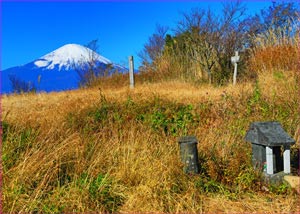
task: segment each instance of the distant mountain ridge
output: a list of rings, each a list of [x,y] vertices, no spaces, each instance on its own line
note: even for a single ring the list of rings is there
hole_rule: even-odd
[[[4,94],[15,92],[12,83],[12,78],[25,84],[32,85],[36,91],[43,91],[47,92],[77,89],[79,85],[80,78],[78,74],[79,69],[84,69],[92,59],[97,66],[104,69],[109,67],[111,71],[126,72],[129,70],[122,66],[115,64],[108,59],[100,55],[88,48],[77,44],[67,44],[31,62],[24,65],[10,68],[1,71],[2,78],[1,89],[1,93]]]

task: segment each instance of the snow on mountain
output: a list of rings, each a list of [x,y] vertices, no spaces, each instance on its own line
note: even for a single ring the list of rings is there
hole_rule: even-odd
[[[78,89],[80,78],[78,69],[85,69],[87,64],[92,58],[99,70],[109,68],[111,73],[116,72],[127,72],[129,69],[113,63],[108,59],[85,47],[77,44],[67,44],[31,62],[21,66],[14,67],[1,71],[2,80],[1,85],[1,93],[11,93],[15,90],[12,85],[12,79],[17,80],[21,83],[28,84],[34,87],[38,91],[46,91],[46,92],[67,90],[74,89]]]
[[[38,67],[43,67],[49,69],[53,69],[57,64],[60,71],[64,65],[66,70],[69,70],[74,63],[82,63],[90,61],[92,59],[100,62],[104,64],[111,64],[112,62],[104,57],[98,54],[92,50],[86,47],[80,46],[82,45],[72,44],[67,44],[57,49],[50,53],[45,55],[39,59],[34,62],[34,64]]]

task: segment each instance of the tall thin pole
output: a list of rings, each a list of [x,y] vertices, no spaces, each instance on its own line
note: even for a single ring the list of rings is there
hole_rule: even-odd
[[[235,61],[234,66],[234,70],[233,81],[233,85],[236,85],[236,81],[237,71],[237,64]]]
[[[134,63],[133,56],[129,56],[129,73],[130,85],[130,89],[133,89],[134,87]]]
[[[237,71],[237,62],[239,62],[239,58],[240,58],[238,55],[238,51],[235,51],[235,56],[231,57],[231,61],[234,65],[234,69],[233,80],[233,85],[237,84],[236,83]]]

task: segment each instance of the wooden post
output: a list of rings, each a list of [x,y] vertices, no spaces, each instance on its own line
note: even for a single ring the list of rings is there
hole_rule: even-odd
[[[134,65],[133,56],[129,56],[129,73],[130,85],[130,89],[133,89],[134,87]]]
[[[235,56],[231,57],[231,61],[234,65],[234,69],[233,80],[233,85],[237,84],[236,83],[237,69],[237,62],[239,62],[240,55],[239,57],[238,55],[238,51],[235,51]]]

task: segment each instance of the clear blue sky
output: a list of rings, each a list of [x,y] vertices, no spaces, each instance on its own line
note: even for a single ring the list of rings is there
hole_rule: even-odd
[[[68,43],[75,43],[83,45],[94,39],[98,39],[99,47],[98,53],[116,63],[127,66],[127,60],[129,55],[134,55],[136,68],[140,63],[137,54],[142,50],[143,46],[154,32],[157,24],[168,26],[172,29],[181,18],[181,12],[188,12],[192,8],[199,7],[205,9],[209,7],[216,13],[221,11],[222,1],[187,1],[183,2],[165,1],[161,2],[155,1],[113,1],[67,2],[52,1],[46,2],[21,2],[23,1],[13,2],[6,1],[2,3],[2,28],[1,32],[2,46],[1,54],[2,70],[7,68],[24,64],[32,61]],[[271,1],[244,1],[248,9],[248,14],[255,13],[271,5]]]

